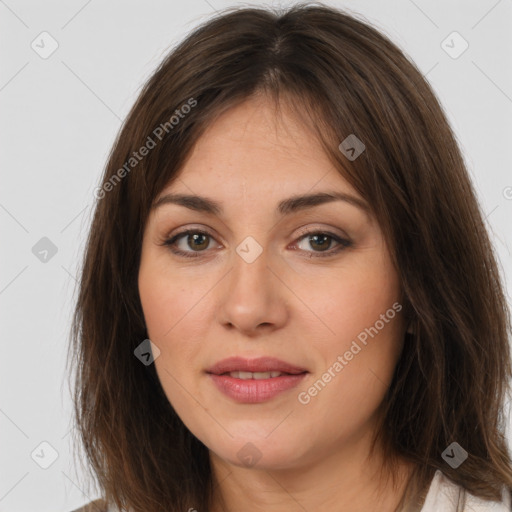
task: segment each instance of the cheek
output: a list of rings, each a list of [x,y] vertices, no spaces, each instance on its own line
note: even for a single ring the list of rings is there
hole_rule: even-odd
[[[149,265],[149,259],[142,260],[139,273],[139,293],[149,339],[160,348],[160,356],[155,359],[155,367],[170,401],[174,402],[186,398],[181,396],[176,381],[183,384],[189,380],[195,369],[200,370],[201,340],[205,340],[208,328],[205,309],[208,304],[207,293],[212,285],[205,280],[192,280],[186,272],[169,272],[168,265],[154,257]]]
[[[187,403],[187,397],[182,394],[180,384],[186,386],[187,374],[197,362],[197,348],[193,340],[200,338],[193,331],[196,325],[200,325],[199,320],[196,316],[199,309],[194,308],[201,296],[198,291],[194,292],[177,277],[174,279],[155,264],[146,264],[143,260],[139,273],[139,293],[149,339],[159,347],[160,355],[154,361],[156,371],[165,393],[169,401],[174,407],[183,408]]]
[[[363,432],[362,426],[369,422],[383,401],[391,383],[402,345],[401,340],[401,318],[396,308],[400,309],[398,304],[388,292],[380,294],[377,298],[369,293],[367,298],[372,300],[364,300],[365,294],[353,296],[350,301],[347,295],[335,297],[333,301],[334,305],[325,320],[335,334],[324,338],[322,343],[316,342],[314,349],[319,356],[318,372],[298,391],[303,393],[298,398],[303,407],[304,417],[312,421],[310,436],[314,438],[316,425],[323,425],[322,434],[326,439],[355,435],[359,432]]]
[[[181,274],[177,272],[171,274],[168,269],[155,257],[149,265],[149,258],[141,260],[138,282],[140,299],[149,336],[152,340],[166,342],[174,337],[174,333],[179,330],[183,330],[185,325],[188,329],[195,324],[189,320],[196,314],[195,310],[200,308],[200,299],[204,294],[200,283],[192,283]]]
[[[311,297],[311,304],[315,304],[320,318],[329,331],[323,329],[327,334],[320,339],[324,341],[314,343],[321,356],[323,369],[329,370],[336,375],[327,386],[331,390],[323,396],[326,401],[344,399],[349,410],[365,402],[370,409],[378,403],[391,380],[402,345],[402,322],[399,279],[390,261],[381,255],[368,255],[368,258],[360,258],[357,264],[339,273],[336,280],[324,280],[323,295],[317,290]]]
[[[379,255],[375,256],[367,254],[356,262],[338,270],[334,279],[332,273],[321,276],[316,276],[310,280],[303,280],[301,288],[295,290],[297,295],[306,299],[304,301],[316,315],[316,323],[320,319],[324,325],[326,334],[330,332],[332,340],[337,340],[337,348],[341,345],[348,343],[361,332],[370,327],[400,299],[400,288],[397,274],[389,261]],[[395,310],[391,310],[391,318],[396,318]],[[390,331],[388,323],[385,330]]]

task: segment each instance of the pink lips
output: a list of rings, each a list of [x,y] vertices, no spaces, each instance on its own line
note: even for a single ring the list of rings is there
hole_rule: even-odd
[[[220,361],[210,368],[207,373],[219,390],[234,400],[241,403],[259,403],[269,400],[275,396],[298,385],[308,372],[305,368],[298,367],[274,358],[262,357],[251,360],[239,357],[232,357]],[[261,379],[241,379],[232,377],[228,374],[233,371],[256,372],[265,372],[278,371],[286,374],[277,377]]]
[[[260,372],[279,371],[284,373],[295,374],[302,373],[308,370],[304,368],[298,367],[282,361],[278,359],[270,357],[262,357],[254,359],[247,359],[240,357],[231,357],[220,361],[207,370],[208,373],[216,374],[219,375],[224,373],[228,373],[232,371]]]

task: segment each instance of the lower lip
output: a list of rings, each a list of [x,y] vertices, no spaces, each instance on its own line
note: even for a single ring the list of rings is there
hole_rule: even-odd
[[[259,403],[267,401],[271,399],[280,393],[296,387],[308,373],[303,373],[295,375],[285,375],[273,378],[263,379],[242,379],[234,378],[228,375],[222,375],[208,374],[219,390],[229,397],[238,402],[243,403]]]

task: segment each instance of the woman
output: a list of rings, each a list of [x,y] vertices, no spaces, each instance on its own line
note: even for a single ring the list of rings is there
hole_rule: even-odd
[[[174,511],[225,511],[358,510],[401,511],[510,510],[512,466],[501,410],[511,373],[509,344],[510,321],[495,257],[459,148],[436,96],[412,62],[389,40],[357,17],[327,7],[297,5],[282,14],[258,8],[231,9],[204,24],[172,51],[144,87],[118,137],[107,164],[88,241],[74,322],[72,349],[76,364],[76,418],[87,461],[104,497],[79,510]]]

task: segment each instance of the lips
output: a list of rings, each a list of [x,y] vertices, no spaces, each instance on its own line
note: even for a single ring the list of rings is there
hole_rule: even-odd
[[[231,357],[218,362],[208,369],[207,373],[218,375],[228,374],[232,372],[246,372],[257,373],[280,372],[281,374],[296,375],[307,372],[305,368],[296,366],[278,359],[270,357],[262,357],[254,359],[248,359],[240,357]]]
[[[246,404],[256,404],[268,401],[279,395],[296,387],[306,376],[309,372],[304,368],[270,357],[262,357],[250,360],[240,357],[232,357],[220,361],[207,370],[207,375],[218,390],[235,402]]]

